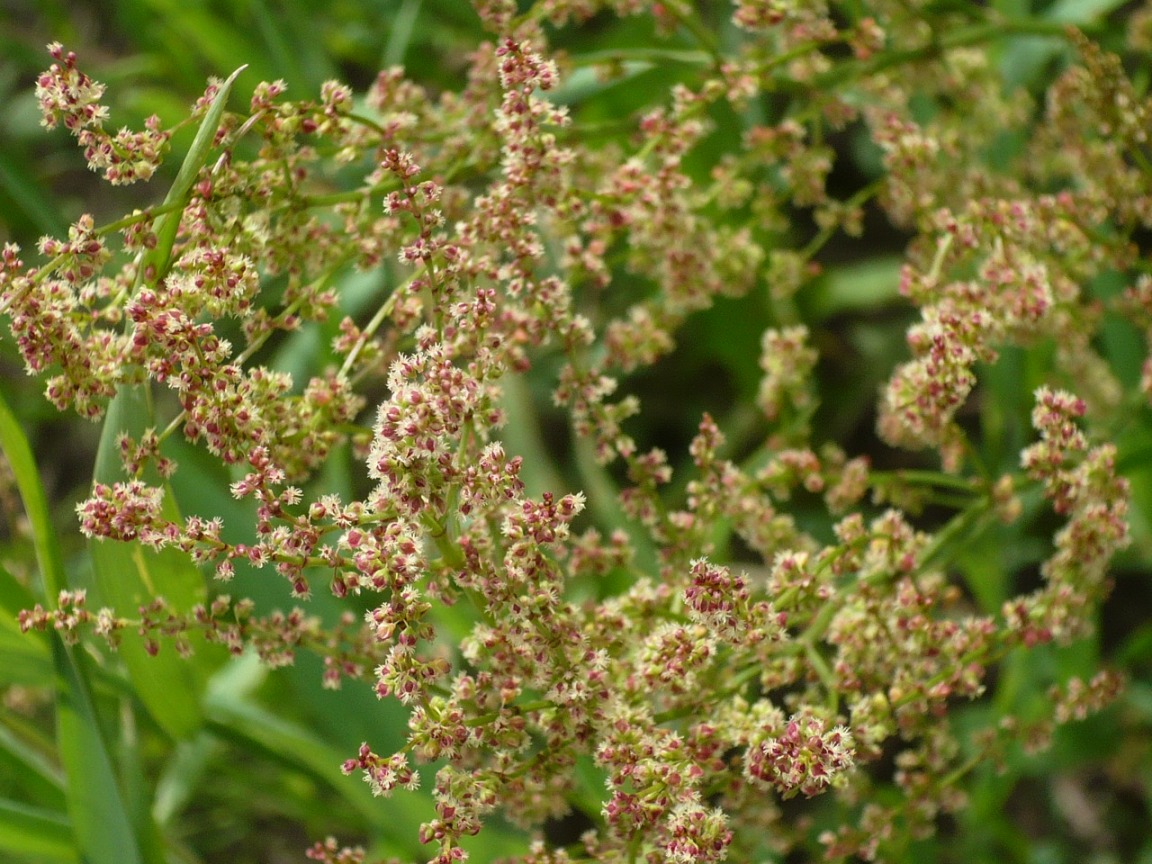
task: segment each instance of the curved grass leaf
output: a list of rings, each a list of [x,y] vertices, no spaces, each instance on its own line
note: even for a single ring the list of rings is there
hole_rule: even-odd
[[[101,602],[127,617],[135,616],[139,608],[161,597],[176,611],[186,612],[207,597],[203,578],[193,563],[179,550],[165,549],[158,552],[137,541],[125,542],[93,540],[89,545],[96,587]],[[173,738],[186,738],[199,730],[202,720],[199,698],[202,687],[193,662],[179,656],[171,646],[161,646],[159,653],[152,657],[143,637],[134,632],[126,632],[119,650],[137,695],[155,721]],[[123,387],[108,407],[96,461],[94,482],[109,484],[125,480],[117,443],[122,433],[137,438],[150,425],[151,411],[145,386]],[[170,489],[165,489],[163,517],[174,521],[180,518]]]
[[[237,22],[250,23],[253,34],[260,35],[256,56],[264,61],[263,69],[253,69],[263,76],[286,79],[293,90],[303,96],[312,95],[325,81],[339,76],[339,72],[324,41],[314,38],[316,25],[314,5],[304,0],[281,0],[275,4],[262,0],[247,0],[247,9],[242,18],[236,6]],[[252,57],[251,54],[240,55],[232,54],[229,61],[238,56]]]
[[[61,759],[67,774],[68,807],[78,847],[84,859],[92,864],[144,864],[140,843],[133,826],[135,821],[129,812],[117,780],[113,762],[101,731],[94,706],[86,684],[85,659],[79,652],[69,651],[58,638],[54,643],[53,655],[57,672],[56,681],[57,736]]]
[[[382,67],[403,66],[408,49],[411,44],[414,28],[422,6],[422,0],[403,0],[392,21],[382,60]]]
[[[628,518],[620,504],[616,484],[606,468],[597,461],[594,444],[586,438],[577,438],[574,444],[577,467],[581,482],[581,487],[587,498],[589,514],[606,536],[617,530],[623,530],[629,537],[635,551],[634,558],[635,565],[641,572],[658,573],[658,558],[653,543],[647,534]],[[618,586],[612,585],[614,591]]]
[[[93,543],[90,547],[97,586],[103,600],[123,614],[129,614],[154,598],[162,597],[174,608],[184,612],[205,598],[203,581],[191,561],[174,550],[153,551],[138,543]],[[201,726],[200,688],[195,665],[177,658],[173,652],[150,658],[144,640],[133,634],[126,637],[120,650],[138,695],[156,722],[176,739],[190,736]],[[155,220],[156,246],[145,256],[139,271],[158,281],[169,270],[183,205],[212,148],[231,88],[244,66],[239,67],[220,85],[163,204],[177,207]],[[146,390],[138,386],[122,388],[109,407],[93,477],[97,482],[112,483],[122,478],[116,442],[121,433],[140,434],[150,416]],[[166,490],[163,516],[173,521],[179,517],[171,490]]]
[[[508,419],[500,434],[509,456],[523,456],[523,464],[521,476],[528,494],[539,497],[545,490],[560,495],[565,491],[565,485],[556,468],[543,437],[529,386],[522,375],[510,374],[501,380],[502,394],[501,405]]]
[[[75,850],[70,823],[66,814],[27,806],[15,801],[0,799],[0,851],[10,854],[32,857],[42,861],[76,862],[80,860]]]
[[[221,747],[216,738],[207,732],[202,732],[194,738],[180,742],[167,762],[156,785],[152,813],[158,825],[165,826],[174,820],[177,816],[193,799],[208,770],[208,760]]]
[[[213,145],[232,85],[246,66],[240,66],[220,85],[211,105],[206,113],[177,175],[164,200],[164,206],[182,205],[187,202],[190,190],[206,160]],[[165,275],[171,263],[171,256],[183,210],[182,206],[157,218],[154,227],[157,240],[156,246],[145,255],[140,273],[151,271],[151,278],[158,281]]]
[[[144,864],[140,849],[100,726],[87,684],[82,653],[71,651],[60,638],[52,639],[52,658],[55,675],[57,739],[60,758],[65,770],[68,811],[80,857],[90,864]],[[33,541],[49,606],[55,606],[59,591],[66,585],[59,550],[40,478],[28,441],[4,399],[0,395],[0,444],[10,464],[33,532]]]
[[[36,603],[32,593],[4,568],[0,565],[0,657],[4,658],[0,666],[0,685],[13,684],[33,685],[41,683],[51,676],[51,654],[47,637],[39,632],[21,633],[16,619],[20,610],[29,609]]]
[[[18,790],[24,803],[44,808],[62,811],[67,807],[64,776],[57,766],[51,764],[45,755],[51,747],[51,740],[39,740],[39,729],[24,726],[12,715],[1,715],[6,725],[0,725],[0,777],[10,778],[7,794],[15,794]]]
[[[895,256],[886,256],[832,268],[805,293],[803,299],[807,321],[823,321],[835,315],[878,309],[890,304],[903,302],[899,292],[900,274],[903,259]]]
[[[0,445],[11,466],[20,496],[32,529],[33,546],[43,583],[45,597],[49,605],[54,606],[59,591],[66,587],[58,545],[55,541],[55,532],[50,519],[47,501],[34,458],[26,436],[4,398],[0,394]]]
[[[10,223],[17,220],[13,217],[23,216],[41,232],[55,236],[66,233],[67,223],[56,208],[54,200],[40,185],[25,162],[18,159],[13,153],[0,150],[0,188],[11,198],[18,209],[18,213],[5,213],[5,220]]]

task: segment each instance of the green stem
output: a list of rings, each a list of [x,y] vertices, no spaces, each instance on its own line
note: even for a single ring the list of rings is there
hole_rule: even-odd
[[[835,677],[827,662],[813,642],[805,641],[803,644],[805,656],[825,689],[828,702],[827,706],[832,716],[838,712],[838,703],[837,690],[835,684]]]
[[[935,471],[914,469],[903,469],[891,471],[877,471],[869,473],[869,479],[874,486],[890,486],[899,484],[944,487],[970,493],[976,493],[971,480],[953,475]]]
[[[670,0],[664,4],[665,10],[671,14],[685,29],[689,31],[711,56],[713,64],[718,70],[726,60],[720,50],[714,33],[701,22],[692,5],[681,0]]]
[[[994,41],[1010,35],[1025,36],[1045,36],[1068,39],[1069,25],[1057,22],[1042,21],[1035,19],[1004,18],[1000,20],[957,29],[945,34],[918,48],[886,51],[868,60],[845,63],[817,78],[813,84],[813,89],[821,91],[838,88],[847,81],[873,75],[890,68],[931,58],[952,49]]]

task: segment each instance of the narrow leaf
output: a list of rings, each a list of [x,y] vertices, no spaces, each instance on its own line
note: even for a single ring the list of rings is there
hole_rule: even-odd
[[[32,530],[33,544],[43,583],[44,592],[49,604],[55,605],[58,593],[66,584],[57,543],[38,469],[27,438],[4,398],[0,394],[0,446],[9,462]]]
[[[57,638],[53,652],[56,669],[58,747],[68,780],[68,806],[78,847],[84,859],[91,864],[144,864],[139,843],[116,776],[112,760],[100,729],[94,706],[87,688],[83,654],[70,651]]]
[[[55,674],[57,738],[60,756],[67,778],[67,801],[78,851],[88,864],[144,864],[113,768],[113,764],[101,731],[82,668],[83,656],[70,650],[59,637],[52,639],[52,657]],[[0,397],[0,444],[14,472],[24,508],[33,530],[34,543],[48,603],[55,607],[59,591],[66,585],[55,532],[49,516],[46,498],[28,441],[6,402]]]
[[[157,282],[166,274],[171,262],[171,256],[183,210],[193,184],[206,161],[213,144],[233,83],[246,66],[240,66],[219,87],[211,105],[206,113],[173,184],[170,188],[164,202],[165,206],[177,207],[156,219],[155,226],[157,244],[144,258],[141,274],[151,271],[150,279]]]
[[[48,639],[44,634],[35,632],[21,633],[17,618],[19,611],[32,608],[36,601],[30,591],[2,566],[0,566],[0,657],[4,658],[0,666],[0,684],[20,684],[29,685],[40,684],[51,676],[51,657]]]
[[[1077,25],[1083,25],[1088,24],[1111,13],[1123,4],[1125,0],[1058,0],[1043,13],[1048,20]]]
[[[10,795],[18,790],[26,803],[52,809],[63,810],[67,807],[63,773],[43,755],[52,744],[51,740],[37,741],[32,732],[14,720],[13,715],[4,715],[5,725],[0,725],[0,776],[11,778]],[[49,676],[41,682],[51,679],[50,671]]]
[[[57,207],[57,202],[42,183],[29,170],[28,163],[8,151],[0,151],[0,186],[12,199],[21,213],[5,213],[5,220],[10,227],[17,221],[18,215],[23,215],[40,232],[57,236],[67,232],[67,221],[63,219]]]
[[[387,799],[375,798],[360,776],[345,776],[341,768],[343,760],[353,754],[341,752],[306,728],[266,710],[245,696],[245,680],[251,678],[256,660],[251,654],[232,662],[214,678],[205,701],[209,729],[223,739],[236,743],[244,750],[255,750],[287,768],[303,772],[338,792],[349,806],[385,835],[386,853],[412,859],[420,854],[420,846],[405,843],[413,835],[397,836],[390,830],[399,824],[414,826],[435,817],[432,801],[426,794],[399,791]]]
[[[137,541],[92,540],[89,545],[96,588],[101,602],[123,616],[135,616],[140,608],[161,597],[177,612],[187,612],[207,597],[203,579],[194,564],[179,550],[165,549],[158,552]],[[119,651],[138,696],[156,722],[173,738],[185,738],[195,733],[203,721],[199,701],[201,688],[193,666],[169,645],[162,645],[158,654],[151,656],[144,638],[134,632],[126,632]],[[107,409],[93,480],[109,485],[126,479],[119,458],[118,440],[123,433],[136,438],[150,425],[151,411],[144,385],[122,388]],[[175,521],[179,516],[170,488],[165,490],[164,517]]]
[[[66,814],[27,806],[10,800],[0,799],[0,851],[25,856],[34,856],[38,859],[65,862],[78,862],[70,823]]]

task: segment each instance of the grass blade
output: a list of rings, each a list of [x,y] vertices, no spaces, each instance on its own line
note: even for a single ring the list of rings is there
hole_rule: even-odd
[[[57,711],[57,735],[61,759],[67,773],[68,810],[71,817],[78,846],[84,859],[91,864],[144,864],[141,848],[116,777],[112,759],[101,731],[93,702],[87,688],[83,656],[69,650],[56,638],[53,652],[56,669]]]
[[[310,730],[265,709],[243,695],[242,678],[251,675],[255,657],[248,655],[235,662],[214,679],[205,701],[209,728],[222,739],[233,742],[245,750],[255,750],[290,769],[301,771],[339,792],[349,806],[384,834],[388,828],[401,824],[415,826],[435,816],[431,800],[426,794],[398,792],[388,799],[375,798],[359,776],[345,776],[341,769],[343,760],[354,754],[342,752],[317,736]],[[408,858],[418,857],[421,849],[410,832],[387,840],[387,853]]]
[[[50,740],[41,741],[35,738],[40,729],[29,729],[7,714],[2,716],[6,725],[0,725],[0,776],[11,778],[5,794],[15,794],[18,790],[24,803],[44,808],[63,811],[67,808],[64,777],[57,767],[44,755],[52,745]]]
[[[140,273],[145,274],[153,281],[158,281],[166,274],[171,263],[171,255],[183,211],[183,205],[187,202],[190,191],[211,150],[233,83],[246,66],[240,66],[220,86],[200,126],[177,175],[164,201],[165,206],[182,205],[160,217],[155,221],[156,246],[145,255]]]
[[[69,649],[58,636],[51,641],[56,697],[57,744],[67,779],[66,788],[68,808],[79,853],[88,864],[143,864],[138,843],[97,717],[84,672],[82,655]],[[57,542],[47,506],[45,494],[29,443],[5,400],[0,395],[0,445],[9,461],[33,532],[33,541],[49,606],[56,606],[59,591],[66,585]]]
[[[31,608],[35,603],[33,595],[4,567],[0,565],[0,656],[5,660],[0,666],[0,685],[15,684],[31,685],[40,684],[51,676],[51,655],[47,637],[40,633],[21,633],[17,620],[18,613],[22,610]]]
[[[32,451],[26,436],[6,401],[0,393],[0,446],[9,462],[32,530],[33,546],[43,582],[44,592],[47,602],[54,607],[60,590],[66,587],[58,544],[54,541],[55,533],[50,517],[46,498]]]
[[[0,799],[0,851],[23,856],[33,856],[42,861],[76,862],[80,860],[75,851],[70,822],[65,814],[27,806],[15,801]]]

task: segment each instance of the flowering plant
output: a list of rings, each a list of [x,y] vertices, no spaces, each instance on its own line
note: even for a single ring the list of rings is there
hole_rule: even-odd
[[[0,303],[22,362],[56,408],[102,424],[92,484],[76,507],[90,576],[59,559],[26,442],[9,408],[0,431],[32,528],[39,576],[10,588],[28,595],[18,622],[54,675],[68,842],[88,861],[163,860],[180,808],[136,815],[112,743],[145,723],[172,760],[195,759],[196,742],[288,734],[240,683],[253,656],[272,669],[313,658],[313,681],[382,699],[358,747],[309,765],[334,789],[336,766],[381,797],[371,855],[427,860],[601,861],[899,860],[960,819],[987,769],[1014,773],[1064,726],[1114,702],[1125,683],[1115,664],[1059,660],[1093,643],[1114,557],[1131,544],[1132,489],[1119,466],[1147,437],[1152,360],[1133,370],[1109,340],[1145,340],[1152,325],[1152,281],[1138,240],[1152,218],[1146,138],[1148,99],[1116,55],[1059,20],[961,4],[741,2],[715,22],[687,3],[491,2],[474,4],[488,36],[473,47],[462,86],[434,93],[390,67],[360,93],[333,80],[296,102],[281,81],[213,80],[190,112],[196,132],[164,200],[105,223],[85,214],[30,255],[8,243],[0,267]],[[44,125],[71,133],[91,168],[116,187],[158,177],[176,133],[153,116],[141,132],[109,132],[104,88],[58,43],[35,88]],[[643,406],[662,402],[657,370],[708,360],[728,336],[692,352],[693,327],[740,320],[720,370],[732,375],[730,402],[682,394],[679,432],[643,424]],[[652,47],[603,52],[557,48],[596,15],[642,16]],[[997,60],[1016,36],[1044,39],[1061,70],[1010,87]],[[627,114],[602,120],[594,93],[651,72],[661,87]],[[313,837],[312,860],[358,862],[370,853]],[[894,250],[865,273],[859,235],[884,237]],[[896,333],[896,349],[853,342],[854,334]],[[898,327],[852,329],[888,309]],[[571,433],[539,434],[561,412]],[[1133,49],[1147,30],[1145,11],[1130,28]]]

